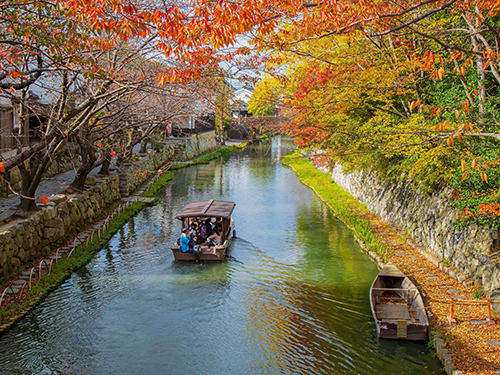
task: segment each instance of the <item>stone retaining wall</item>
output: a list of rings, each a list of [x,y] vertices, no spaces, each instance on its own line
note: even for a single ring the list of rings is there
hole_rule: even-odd
[[[191,159],[200,154],[210,151],[215,150],[217,146],[214,130],[206,133],[190,135],[190,137],[168,138],[161,149],[151,153],[139,160],[119,167],[120,183],[120,191],[123,196],[127,196],[143,184],[145,178],[150,178],[160,168],[166,165],[169,161],[178,160]],[[146,176],[142,177],[144,172],[146,172]]]
[[[153,174],[157,173],[157,170],[165,165],[170,161],[174,159],[176,153],[176,149],[175,145],[167,144],[164,147],[157,151],[152,151],[146,156],[137,161],[118,167],[118,171],[120,178],[120,192],[122,196],[127,196],[145,182],[145,179],[151,178]],[[143,178],[144,171],[146,173]]]
[[[35,260],[48,255],[59,245],[63,244],[98,219],[108,206],[120,200],[121,195],[126,195],[140,186],[157,170],[175,158],[189,158],[217,148],[214,131],[166,142],[161,150],[153,152],[138,161],[119,168],[119,174],[103,177],[89,177],[88,181],[95,179],[95,184],[82,194],[76,196],[70,199],[63,195],[57,198],[50,197],[51,205],[0,232],[0,284],[5,283],[11,275],[23,266],[31,264]],[[63,159],[54,168],[68,168]],[[142,177],[143,171],[148,171],[146,177]],[[73,158],[68,151],[68,159]],[[136,174],[137,169],[142,170]]]
[[[165,140],[166,145],[170,145],[181,149],[183,151],[179,153],[179,159],[190,159],[200,154],[210,151],[215,150],[217,146],[215,131],[212,131],[199,134],[194,134],[189,137],[169,138]]]
[[[120,200],[118,175],[103,177],[97,177],[96,184],[85,192],[70,199],[62,195],[54,201],[57,205],[44,208],[27,219],[17,223],[6,230],[0,232],[0,285],[6,282],[9,276],[19,270],[20,266],[30,264],[34,261],[51,253],[56,246],[64,243],[95,221],[105,211],[106,207],[119,200]]]
[[[205,133],[192,135],[186,143],[186,151],[185,158],[190,159],[200,154],[210,151],[214,150],[217,146],[215,131],[211,131]]]
[[[383,182],[371,173],[366,171],[345,174],[341,166],[337,165],[329,171],[336,183],[366,205],[369,210],[386,222],[399,228],[422,247],[435,256],[441,259],[447,264],[474,280],[488,292],[500,288],[500,263],[489,254],[497,252],[500,246],[500,231],[481,228],[473,225],[465,229],[457,229],[452,225],[458,216],[458,210],[450,208],[451,191],[447,190],[438,191],[429,196],[415,190],[409,181],[396,184]]]

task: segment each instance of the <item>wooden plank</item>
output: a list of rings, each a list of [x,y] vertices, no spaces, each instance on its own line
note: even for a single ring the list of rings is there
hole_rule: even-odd
[[[408,309],[407,305],[380,304],[376,306],[376,314],[379,320],[407,320],[411,319]]]

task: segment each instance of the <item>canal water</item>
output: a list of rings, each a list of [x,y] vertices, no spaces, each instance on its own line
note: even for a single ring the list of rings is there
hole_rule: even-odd
[[[175,172],[174,180],[160,193],[161,203],[145,209],[129,221],[95,257],[91,262],[77,271],[14,328],[0,338],[0,374],[183,374],[236,375],[257,374],[442,374],[441,365],[429,352],[426,344],[378,339],[369,306],[369,287],[378,269],[359,248],[351,232],[331,214],[321,201],[298,181],[291,171],[281,166],[278,158],[292,148],[288,140],[277,138],[271,143],[256,145],[206,165],[195,166]],[[236,202],[234,214],[237,238],[232,242],[230,257],[225,263],[175,263],[169,247],[180,235],[180,223],[174,216],[189,201],[221,198]]]

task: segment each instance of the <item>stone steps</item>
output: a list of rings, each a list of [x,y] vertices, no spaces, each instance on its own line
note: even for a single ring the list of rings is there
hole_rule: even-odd
[[[11,295],[17,294],[21,291],[21,287],[10,287],[5,290],[5,292],[6,294]]]
[[[32,268],[31,268],[27,270],[22,272],[21,274],[22,276],[26,276],[29,277],[32,273],[34,274],[36,273],[36,269]]]

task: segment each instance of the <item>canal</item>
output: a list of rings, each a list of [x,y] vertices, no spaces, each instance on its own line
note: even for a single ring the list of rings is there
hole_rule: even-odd
[[[426,343],[378,340],[369,305],[369,286],[379,270],[360,249],[352,234],[290,171],[280,165],[279,158],[291,148],[288,140],[277,138],[271,143],[256,145],[207,164],[176,171],[174,179],[159,195],[162,203],[145,209],[129,221],[95,257],[90,263],[80,269],[13,328],[0,338],[0,374],[120,374],[239,374],[442,374],[442,364],[429,353]],[[169,247],[180,235],[180,223],[174,216],[189,200],[222,199],[236,202],[234,214],[237,238],[233,240],[229,259],[223,263],[184,264],[174,261]]]

